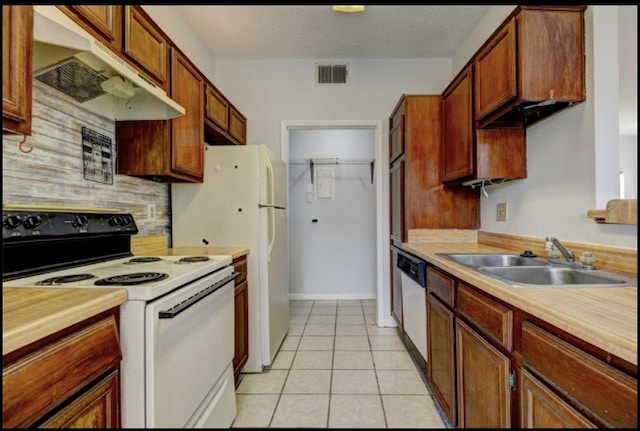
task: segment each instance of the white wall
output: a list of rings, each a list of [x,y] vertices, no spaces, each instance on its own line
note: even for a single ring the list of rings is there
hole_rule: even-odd
[[[637,135],[629,136],[620,135],[620,167],[624,174],[624,198],[637,198],[637,187],[638,183],[637,172]]]
[[[314,177],[322,169],[328,169],[334,173],[333,187],[333,199],[320,199],[316,193],[319,183],[316,178],[312,185],[310,167],[304,160],[314,158],[337,158],[344,161],[352,159],[375,160],[375,144],[374,129],[305,129],[291,130],[289,137],[289,218],[290,240],[290,290],[292,299],[376,299],[376,200],[375,185],[371,182],[370,164],[314,164]],[[307,199],[309,187],[315,191],[310,194],[311,202]]]

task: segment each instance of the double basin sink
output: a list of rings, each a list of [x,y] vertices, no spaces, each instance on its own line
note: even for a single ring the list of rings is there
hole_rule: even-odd
[[[604,273],[606,271],[570,268],[562,264],[557,264],[529,257],[513,254],[481,253],[441,253],[442,256],[469,267],[483,274],[488,275],[517,287],[616,287],[625,286],[627,282]]]

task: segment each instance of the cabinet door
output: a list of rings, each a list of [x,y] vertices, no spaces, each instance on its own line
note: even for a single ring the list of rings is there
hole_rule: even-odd
[[[234,302],[235,306],[235,349],[233,361],[234,377],[238,377],[242,368],[246,364],[248,357],[248,336],[248,282],[246,279],[235,288]]]
[[[456,402],[455,361],[454,344],[455,340],[454,331],[454,317],[453,312],[440,303],[432,294],[428,293],[426,301],[427,311],[427,377],[441,408],[451,423],[456,427]]]
[[[133,6],[125,6],[125,11],[124,18],[125,22],[124,31],[124,53],[133,60],[140,66],[162,87],[166,89],[165,85],[168,81],[168,60],[169,44],[165,37],[155,25],[139,7]]]
[[[390,170],[390,219],[391,223],[390,228],[390,237],[392,241],[402,242],[406,241],[404,193],[405,187],[405,160],[402,158],[395,162],[393,166]]]
[[[525,370],[523,370],[520,376],[520,428],[541,428],[545,429],[560,428],[596,428],[596,426],[581,415],[568,404],[538,381],[536,378]]]
[[[115,370],[100,382],[77,398],[48,420],[39,426],[43,428],[81,428],[120,429],[120,412],[119,408],[120,400],[119,372]]]
[[[390,254],[391,266],[390,270],[391,278],[391,312],[396,321],[401,329],[403,329],[402,297],[401,278],[401,272],[397,265],[397,260],[398,252],[396,248],[392,246]]]
[[[3,132],[13,132],[27,135],[31,135],[32,83],[32,72],[33,6],[7,6],[3,5]]]
[[[186,115],[171,120],[172,126],[171,167],[173,171],[185,174],[201,180],[203,176],[204,142],[204,82],[196,68],[190,63],[188,59],[175,49],[172,49],[172,81],[171,90],[172,98],[186,110]]]
[[[476,118],[481,119],[517,96],[516,66],[516,33],[515,18],[513,18],[489,40],[487,44],[477,55],[475,59],[475,69],[474,73],[475,83],[474,93]]]
[[[472,110],[472,66],[468,65],[456,78],[443,93],[443,172],[442,181],[447,182],[464,178],[473,174],[475,169],[474,162],[475,153],[474,144],[474,128]]]
[[[222,130],[227,131],[229,127],[229,103],[219,91],[213,85],[207,85],[206,102],[206,115],[215,125],[219,126]]]
[[[122,51],[122,5],[71,5],[69,6],[59,6],[63,11],[100,40],[106,44],[109,48],[118,53]],[[63,8],[68,8],[76,17],[69,14]],[[79,16],[82,20],[75,19]]]
[[[392,118],[392,128],[390,131],[390,136],[389,138],[390,142],[389,159],[392,164],[398,157],[404,153],[405,149],[405,119],[404,110],[401,112]]]
[[[478,334],[458,319],[456,325],[457,371],[458,393],[458,426],[462,428],[511,428],[511,409],[509,379],[510,359],[488,343]]]
[[[229,128],[229,135],[236,139],[240,144],[246,144],[246,120],[244,116],[232,106],[230,107]]]

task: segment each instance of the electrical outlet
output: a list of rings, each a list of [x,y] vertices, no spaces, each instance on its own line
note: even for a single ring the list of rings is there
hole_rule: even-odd
[[[156,218],[156,205],[154,204],[148,204],[147,207],[147,219],[152,220]]]
[[[507,203],[498,203],[496,209],[497,207],[496,216],[496,221],[507,221]]]

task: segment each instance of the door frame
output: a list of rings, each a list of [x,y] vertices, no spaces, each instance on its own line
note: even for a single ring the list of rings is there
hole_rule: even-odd
[[[376,300],[376,322],[378,326],[397,326],[391,317],[390,308],[389,288],[385,289],[386,271],[385,257],[389,254],[387,237],[388,240],[388,215],[384,208],[388,208],[384,201],[383,178],[387,178],[383,173],[382,165],[383,157],[382,139],[383,125],[381,120],[298,120],[294,121],[281,121],[281,145],[280,152],[282,160],[288,163],[289,157],[289,131],[293,129],[317,129],[321,128],[332,129],[357,128],[367,128],[374,129],[375,151],[374,178],[376,189]],[[287,184],[289,179],[287,169]],[[387,247],[385,252],[385,243]]]

